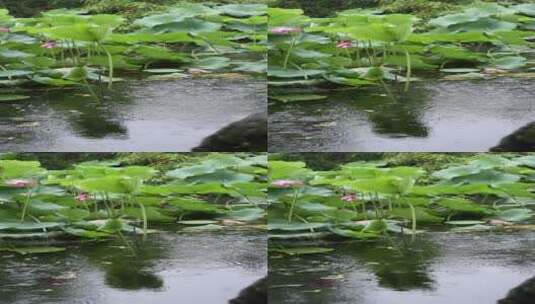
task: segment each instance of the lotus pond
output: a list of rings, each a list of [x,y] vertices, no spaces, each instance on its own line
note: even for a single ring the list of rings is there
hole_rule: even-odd
[[[223,127],[252,113],[265,112],[259,105],[265,101],[265,87],[261,85],[266,70],[266,5],[254,4],[203,5],[199,4],[177,4],[162,12],[157,12],[132,20],[119,15],[101,14],[89,14],[87,10],[50,10],[31,18],[15,18],[5,9],[0,9],[0,113],[6,117],[0,140],[1,148],[14,150],[74,151],[60,142],[79,143],[80,151],[88,151],[92,145],[100,152],[113,150],[114,145],[125,146],[119,150],[147,150],[146,134],[160,134],[151,150],[189,151],[205,137]],[[217,115],[223,106],[231,115]],[[31,142],[39,137],[41,141]]]
[[[354,9],[338,12],[331,17],[317,18],[305,16],[301,9],[269,8],[269,91],[271,119],[270,140],[274,151],[486,151],[500,144],[501,140],[511,134],[517,138],[523,138],[524,143],[502,147],[499,151],[527,151],[533,147],[533,138],[526,134],[532,131],[530,125],[534,111],[532,105],[534,68],[533,45],[535,8],[533,4],[501,5],[499,1],[494,3],[475,3],[426,21],[409,14],[386,14],[380,9]]]
[[[534,288],[533,281],[534,212],[535,186],[533,179],[535,172],[534,154],[478,154],[471,156],[463,156],[436,169],[416,165],[396,166],[387,161],[346,163],[330,171],[313,171],[304,162],[294,161],[270,160],[269,224],[270,303],[468,303],[519,303],[531,303]]]
[[[155,299],[162,303],[176,303],[177,299],[193,303],[226,303],[246,287],[265,275],[266,238],[265,231],[266,156],[242,154],[204,154],[188,155],[188,160],[170,169],[157,169],[153,166],[124,165],[114,160],[79,163],[65,170],[52,170],[42,167],[38,161],[12,160],[0,160],[1,185],[0,190],[0,239],[1,291],[6,303],[33,303],[37,299],[44,303],[113,303],[125,301],[142,304]]]
[[[491,80],[451,81],[429,80],[412,84],[408,92],[398,94],[399,101],[393,101],[378,88],[339,90],[314,89],[316,93],[328,96],[328,100],[286,104],[274,103],[270,105],[270,127],[269,142],[271,151],[323,151],[327,152],[346,151],[374,152],[425,151],[461,152],[484,151],[495,149],[502,151],[533,151],[535,142],[529,134],[533,128],[535,113],[535,105],[532,100],[535,93],[535,81],[522,79],[504,78]],[[298,89],[293,92],[304,92]]]
[[[202,140],[235,121],[239,121],[252,113],[266,113],[265,101],[266,95],[265,83],[257,80],[245,81],[219,79],[191,79],[179,81],[133,81],[116,84],[112,92],[108,94],[103,102],[96,102],[81,89],[32,91],[32,99],[21,103],[2,104],[0,114],[0,149],[7,151],[78,151],[82,152],[169,151],[189,151],[200,144]]]

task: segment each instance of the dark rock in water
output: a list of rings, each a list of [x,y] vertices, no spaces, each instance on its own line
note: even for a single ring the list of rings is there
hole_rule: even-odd
[[[158,289],[162,288],[164,284],[162,279],[158,276],[152,273],[145,271],[141,270],[137,270],[134,268],[129,269],[122,267],[116,268],[111,268],[107,271],[106,276],[106,284],[112,287],[120,289],[132,290],[145,289]]]
[[[506,297],[498,301],[498,304],[531,304],[535,303],[535,277],[534,277],[524,282],[520,285],[510,290]]]
[[[510,135],[503,138],[499,144],[491,149],[492,152],[535,152],[535,122],[532,122],[527,125],[519,129]]]
[[[236,298],[229,301],[229,304],[268,304],[267,287],[267,278],[262,278],[254,283],[250,286],[240,292],[240,294]]]
[[[196,152],[263,152],[267,151],[267,113],[255,113],[239,121],[232,123],[210,136],[204,139],[200,145],[191,151]]]

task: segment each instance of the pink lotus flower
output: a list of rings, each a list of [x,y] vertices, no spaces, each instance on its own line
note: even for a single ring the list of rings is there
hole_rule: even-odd
[[[282,35],[286,35],[299,33],[303,32],[301,28],[293,27],[275,27],[270,30],[270,33],[275,34]]]
[[[75,197],[76,200],[80,202],[85,202],[89,200],[90,199],[90,195],[87,193],[81,193]]]
[[[10,28],[4,27],[0,27],[0,33],[10,33]]]
[[[354,194],[347,194],[341,197],[341,200],[346,202],[349,203],[353,202],[358,200],[358,197],[356,193],[352,193]]]
[[[346,49],[353,47],[353,42],[350,40],[341,40],[343,41],[339,41],[336,46],[337,48]]]
[[[304,184],[302,181],[292,180],[277,180],[272,182],[272,186],[276,187],[277,188],[295,188],[304,186]]]
[[[18,188],[24,188],[33,187],[37,184],[36,183],[34,180],[16,179],[11,179],[13,180],[9,180],[5,181],[5,184],[11,187]]]
[[[57,47],[57,46],[56,42],[52,41],[48,41],[44,43],[40,46],[43,48],[48,49],[52,49]]]

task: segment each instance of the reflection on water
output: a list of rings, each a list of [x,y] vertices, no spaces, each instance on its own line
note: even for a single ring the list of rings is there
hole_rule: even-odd
[[[498,144],[500,140],[524,125],[532,122],[535,115],[535,106],[533,99],[535,88],[533,81],[513,79],[499,79],[495,80],[466,82],[428,81],[413,84],[408,93],[403,93],[394,88],[395,101],[379,88],[348,90],[330,92],[320,91],[316,93],[328,95],[328,99],[324,101],[295,103],[286,105],[274,104],[270,106],[270,148],[274,151],[330,151],[334,152],[349,151],[374,152],[435,151],[487,151]]]
[[[492,304],[505,297],[509,291],[534,275],[535,255],[532,249],[535,244],[535,233],[527,233],[493,235],[483,234],[468,234],[462,235],[436,232],[420,236],[412,243],[408,240],[404,242],[396,239],[377,242],[355,242],[340,244],[323,244],[327,246],[334,246],[338,249],[330,254],[313,255],[296,257],[283,257],[276,255],[270,255],[270,303],[275,304],[291,303],[378,304],[426,304],[431,303],[442,304],[453,303],[462,304],[485,303]],[[535,292],[535,285],[528,282],[508,296],[508,299],[525,297]],[[523,302],[503,302],[514,304],[523,304]]]
[[[31,99],[17,102],[5,102],[0,105],[0,150],[19,151],[82,151],[87,152],[146,151],[149,146],[151,151],[188,151],[201,143],[202,139],[214,133],[228,124],[246,117],[252,113],[266,112],[265,103],[266,93],[265,82],[258,80],[247,80],[199,79],[195,80],[165,81],[151,82],[142,81],[117,84],[112,92],[107,92],[102,101],[98,103],[82,89],[35,91]]]
[[[145,241],[138,240],[134,245],[136,252],[135,257],[121,242],[112,242],[71,244],[66,252],[55,254],[27,256],[0,253],[0,303],[21,304],[39,303],[43,304],[115,304],[119,303],[140,304],[153,303],[171,304],[180,303],[203,304],[209,303],[224,304],[238,295],[240,291],[266,274],[266,241],[263,233],[239,231],[241,232],[219,232],[215,234],[206,234],[186,235],[169,232],[151,236]]]

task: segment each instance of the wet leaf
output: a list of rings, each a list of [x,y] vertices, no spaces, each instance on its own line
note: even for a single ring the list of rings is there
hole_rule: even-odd
[[[4,102],[19,101],[29,99],[31,98],[31,96],[23,95],[15,95],[11,94],[7,95],[3,94],[0,94],[0,102]]]
[[[464,226],[481,225],[486,223],[483,221],[465,220],[457,220],[455,221],[448,221],[444,223],[446,224],[453,225]]]
[[[224,229],[224,226],[212,224],[207,224],[209,225],[203,225],[188,227],[182,229],[182,232],[203,232],[218,231]]]
[[[262,218],[266,215],[266,213],[263,209],[259,208],[242,208],[244,209],[233,210],[227,213],[226,219],[227,218],[228,218],[240,221],[254,221],[258,220]]]
[[[504,69],[511,70],[518,69],[526,65],[528,60],[524,57],[520,56],[507,56],[509,57],[504,57],[497,59],[493,61],[493,65],[499,68]]]
[[[268,225],[268,229],[271,230],[293,231],[299,231],[316,229],[325,228],[330,226],[330,224],[326,223],[301,223],[297,222],[283,223],[279,223],[269,222]]]
[[[306,94],[293,94],[291,95],[277,95],[271,96],[268,98],[279,101],[286,103],[289,102],[294,102],[313,101],[322,100],[327,98],[328,97],[324,95]]]
[[[238,17],[261,16],[267,14],[267,5],[263,4],[227,4],[229,5],[224,5],[217,8],[217,9],[225,14]]]
[[[302,255],[317,254],[326,253],[334,251],[334,249],[332,248],[318,247],[301,247],[297,248],[286,248],[282,249],[276,248],[270,249],[270,251],[275,252],[283,253],[289,255]]]
[[[187,225],[203,225],[214,224],[218,223],[218,221],[210,220],[187,220],[183,221],[179,221],[177,222],[178,224]]]
[[[60,247],[42,246],[40,247],[0,247],[0,251],[5,251],[14,252],[22,255],[35,254],[39,254],[54,253],[61,252],[66,250],[66,248]]]
[[[520,222],[525,221],[529,219],[533,216],[533,212],[529,209],[525,208],[512,208],[514,209],[510,209],[502,211],[497,214],[497,217],[502,220],[510,222]]]

